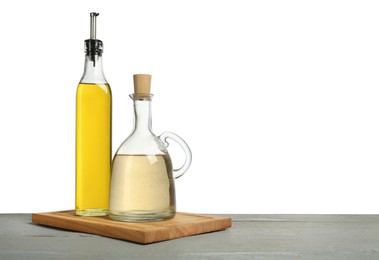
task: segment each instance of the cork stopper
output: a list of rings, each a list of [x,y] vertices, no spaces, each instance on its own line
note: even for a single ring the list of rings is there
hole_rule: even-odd
[[[151,82],[151,78],[152,76],[148,74],[135,74],[134,76],[133,74],[134,86],[134,95],[138,97],[145,97],[150,96]]]

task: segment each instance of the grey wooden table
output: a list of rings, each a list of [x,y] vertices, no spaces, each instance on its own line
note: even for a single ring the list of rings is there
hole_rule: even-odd
[[[147,245],[142,245],[100,236],[62,230],[33,224],[30,214],[0,214],[0,259],[163,259],[324,259],[379,259],[379,215],[231,215],[233,222],[233,227],[227,230]]]

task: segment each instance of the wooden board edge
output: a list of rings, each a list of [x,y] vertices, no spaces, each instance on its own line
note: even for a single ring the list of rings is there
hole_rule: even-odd
[[[95,227],[99,224],[94,224],[97,222],[87,222],[79,218],[75,218],[69,217],[63,215],[55,214],[53,213],[64,213],[62,212],[51,212],[54,214],[48,213],[40,213],[32,214],[32,222],[38,224],[59,228],[67,230],[92,234],[124,240],[140,243],[144,243],[145,232],[137,230],[133,231],[135,235],[131,235],[123,229],[116,230],[115,232],[110,228],[105,228],[112,225],[101,223],[102,231]],[[68,220],[68,222],[62,221],[63,220]]]
[[[126,232],[131,229],[130,227],[126,228],[112,229],[112,222],[107,223],[103,221],[101,224],[97,223],[95,219],[80,219],[67,214],[72,213],[72,210],[42,213],[36,213],[32,214],[32,222],[38,224],[69,230],[76,231],[108,237],[135,242],[142,244],[147,244],[180,238],[183,237],[202,234],[224,230],[232,226],[232,219],[229,217],[214,216],[180,212],[179,214],[200,217],[207,217],[207,218],[196,223],[186,223],[174,228],[163,226],[153,230],[142,231],[137,229],[133,231],[133,235]],[[103,229],[99,229],[100,225]]]
[[[171,227],[163,227],[159,230],[155,230],[147,231],[145,235],[144,243],[146,244],[165,241],[184,237],[198,235],[203,234],[220,231],[224,230],[232,226],[232,219],[229,217],[217,217],[204,215],[200,215],[202,216],[206,216],[210,218],[205,220],[199,221],[202,223],[190,223],[182,224],[178,227],[173,228]],[[162,238],[158,240],[156,238],[158,235]],[[189,214],[192,215],[199,216],[195,214]]]

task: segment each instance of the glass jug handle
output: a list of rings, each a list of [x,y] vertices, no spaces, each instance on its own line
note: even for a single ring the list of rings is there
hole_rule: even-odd
[[[169,138],[173,140],[179,144],[184,151],[186,156],[184,164],[178,169],[173,169],[173,174],[175,179],[176,179],[182,176],[188,169],[191,164],[192,158],[192,154],[190,149],[186,142],[180,137],[177,135],[173,133],[169,132],[164,132],[158,137],[163,143],[166,148],[170,145],[167,141],[168,137]]]

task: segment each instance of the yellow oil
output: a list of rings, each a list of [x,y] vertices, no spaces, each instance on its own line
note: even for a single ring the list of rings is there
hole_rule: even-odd
[[[77,89],[76,102],[76,214],[86,216],[97,216],[106,215],[109,207],[109,188],[110,182],[111,160],[111,91],[108,84],[86,84],[80,83]]]

